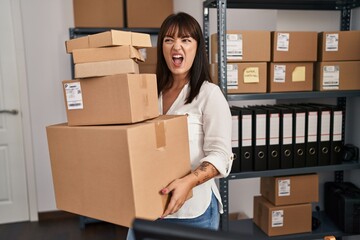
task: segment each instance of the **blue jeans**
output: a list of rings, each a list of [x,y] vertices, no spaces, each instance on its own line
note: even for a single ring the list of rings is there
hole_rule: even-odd
[[[199,217],[187,219],[177,219],[179,218],[171,219],[159,219],[156,221],[162,221],[181,224],[190,225],[196,227],[217,230],[219,226],[220,215],[218,207],[218,203],[216,198],[213,193],[212,196],[211,202],[209,206],[205,212],[201,215]],[[128,232],[127,239],[128,240],[135,240],[135,236],[133,230],[130,228]]]

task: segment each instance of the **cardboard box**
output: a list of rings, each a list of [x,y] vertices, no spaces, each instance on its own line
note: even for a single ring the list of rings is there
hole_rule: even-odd
[[[298,32],[276,31],[272,33],[272,62],[313,62],[317,61],[318,34],[317,32]]]
[[[151,47],[151,39],[149,34],[143,33],[125,31],[117,30],[111,30],[104,32],[100,33],[91,35],[89,35],[89,47],[92,48],[103,47],[116,46],[129,45],[140,48],[147,47]]]
[[[143,56],[144,60],[144,62],[139,63],[139,69],[140,73],[151,73],[156,74],[157,55],[157,48],[155,47],[151,47],[153,48],[145,48],[141,49],[141,52]]]
[[[75,78],[84,78],[93,77],[106,76],[125,73],[139,73],[139,69],[138,64],[132,59],[129,59],[125,60],[117,60],[97,62],[93,62],[81,63],[75,64],[74,68]]]
[[[277,236],[291,234],[311,232],[312,230],[312,207],[310,203],[293,205],[279,206],[275,206],[261,196],[254,196],[254,214],[253,220],[256,225],[261,229],[269,236]]]
[[[325,62],[328,61],[349,61],[353,60],[358,61],[360,60],[360,31],[334,31],[332,32],[323,32],[319,33],[319,61]]]
[[[173,7],[173,0],[153,0],[149,1],[137,0],[126,0],[127,17],[127,21],[128,27],[133,28],[160,28],[161,24],[165,19],[167,17],[174,12]]]
[[[88,36],[83,36],[85,37],[81,37],[73,39],[66,41],[65,42],[66,51],[67,53],[71,53],[76,49],[80,49],[89,48],[89,40]]]
[[[316,72],[315,89],[320,91],[337,90],[360,90],[360,61],[343,61],[341,62],[318,62],[316,65]]]
[[[157,90],[156,75],[152,74],[120,74],[103,77],[63,81],[65,103],[68,123],[70,126],[81,125],[125,124],[139,122],[159,116]]]
[[[74,23],[75,27],[84,28],[120,28],[124,27],[124,11],[123,0],[108,0],[104,1],[94,0],[73,0],[74,19]]]
[[[75,49],[72,53],[73,61],[76,65],[78,63],[95,62],[117,60],[132,59],[138,62],[145,61],[139,50],[131,46],[126,45],[124,46],[100,48]]]
[[[248,31],[230,30],[226,32],[227,54],[227,62],[270,62],[271,46],[270,31]],[[217,33],[211,35],[211,63],[217,63],[218,55],[218,37]]]
[[[137,124],[119,125],[70,127],[65,124],[53,125],[46,128],[57,208],[66,211],[124,226],[129,227],[135,217],[154,220],[160,217],[165,208],[167,198],[158,192],[176,178],[184,176],[190,172],[190,165],[187,122],[186,116],[173,116],[163,115],[158,118]]]
[[[318,202],[319,198],[319,182],[317,174],[307,174],[305,175],[282,176],[280,177],[261,177],[260,184],[260,193],[269,201],[276,206],[294,204],[309,203],[314,202]]]
[[[310,62],[296,62],[292,63],[286,62],[281,63],[270,63],[270,73],[268,85],[268,92],[282,92],[305,91],[312,91],[313,89],[314,67],[314,63]]]
[[[263,62],[254,62],[250,63],[227,63],[227,92],[231,94],[232,93],[267,93],[267,63]],[[211,76],[214,83],[218,84],[218,64],[210,64],[210,70]]]

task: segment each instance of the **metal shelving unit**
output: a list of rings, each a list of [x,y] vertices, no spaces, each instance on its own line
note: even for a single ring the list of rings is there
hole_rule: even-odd
[[[250,100],[271,99],[280,99],[337,98],[337,104],[345,109],[346,105],[346,99],[349,97],[360,97],[360,91],[355,91],[301,92],[279,93],[249,94],[227,94],[227,85],[226,78],[227,74],[226,47],[226,8],[249,9],[272,9],[295,10],[328,10],[341,11],[340,30],[350,30],[351,9],[355,8],[360,6],[360,0],[205,0],[203,3],[203,28],[206,46],[209,53],[209,20],[210,8],[217,8],[218,54],[218,73],[219,85],[223,93],[228,101]],[[269,239],[269,237],[264,233],[253,223],[251,219],[230,222],[228,219],[229,209],[229,181],[231,180],[269,176],[275,176],[301,174],[308,173],[331,171],[335,172],[335,181],[342,181],[343,177],[343,171],[347,170],[360,169],[360,162],[354,162],[335,165],[311,167],[248,172],[232,173],[226,178],[220,179],[220,193],[222,197],[224,208],[224,213],[221,217],[221,230],[228,231],[239,232],[239,237],[243,234],[252,235],[254,239]],[[311,233],[290,235],[275,237],[271,237],[271,239],[318,239],[328,235],[339,237],[346,235],[327,219],[324,213],[314,213],[321,215],[322,227]],[[345,117],[342,122],[345,123]]]

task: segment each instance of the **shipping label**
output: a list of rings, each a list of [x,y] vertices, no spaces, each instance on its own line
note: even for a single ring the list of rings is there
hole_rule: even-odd
[[[277,38],[277,51],[289,51],[289,33],[278,33]]]
[[[339,74],[340,70],[338,65],[335,65],[331,66],[324,66],[323,68],[323,72],[322,85],[323,89],[339,89],[339,81],[340,83]]]
[[[274,65],[274,77],[273,81],[279,83],[285,83],[286,69],[286,65]]]
[[[272,211],[272,216],[271,227],[283,227],[284,223],[284,211],[282,210],[274,210],[276,211]]]
[[[65,91],[66,95],[67,109],[70,110],[79,109],[83,109],[83,102],[81,88],[80,82],[76,82],[72,83],[65,83],[64,86]]]
[[[333,33],[331,34],[326,34],[325,51],[338,51],[338,49],[339,37],[337,33]]]
[[[243,58],[243,43],[242,34],[227,34],[226,37],[226,45],[227,59],[232,60],[242,60]]]
[[[230,89],[238,89],[238,68],[237,64],[227,64],[227,88]]]
[[[278,195],[279,197],[286,196],[290,196],[290,179],[281,179],[279,180],[278,181]]]

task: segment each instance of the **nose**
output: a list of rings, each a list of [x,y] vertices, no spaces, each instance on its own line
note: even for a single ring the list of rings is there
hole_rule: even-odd
[[[173,46],[174,50],[178,51],[181,50],[181,41],[177,40],[175,41]]]

